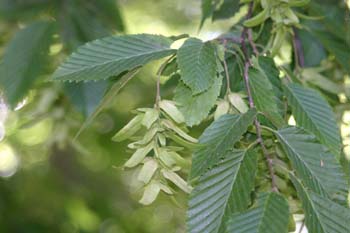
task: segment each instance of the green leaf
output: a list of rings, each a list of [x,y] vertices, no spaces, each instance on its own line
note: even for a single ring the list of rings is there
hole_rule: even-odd
[[[249,70],[249,83],[253,99],[256,107],[258,111],[262,112],[275,126],[280,127],[284,125],[284,121],[282,117],[279,112],[276,102],[277,98],[274,94],[273,86],[265,74],[265,73],[258,69],[253,68]]]
[[[53,80],[63,80],[80,81],[108,79],[111,76],[116,76],[122,73],[143,65],[151,61],[173,54],[176,50],[169,48],[173,41],[163,36],[146,34],[139,34],[137,35],[113,36],[104,38],[88,43],[81,47],[66,60],[55,72],[53,76]]]
[[[331,80],[330,78],[326,77],[313,68],[304,68],[306,69],[302,69],[301,75],[303,79],[304,80],[326,91],[335,95],[337,95],[340,93],[344,92],[344,88],[343,88],[342,84],[339,84]]]
[[[349,73],[350,73],[350,52],[348,48],[349,44],[345,41],[338,38],[328,32],[316,31],[313,33],[316,35],[323,45],[329,52],[329,53],[333,54],[341,66]]]
[[[180,82],[175,90],[175,94],[174,99],[177,104],[185,119],[186,124],[189,126],[197,125],[201,123],[208,115],[211,109],[213,108],[220,93],[222,82],[222,77],[220,77],[215,79],[214,84],[206,91],[197,95],[192,96],[192,91],[186,86],[181,82]]]
[[[107,24],[102,21],[102,19],[95,10],[90,9],[87,7],[81,7],[81,4],[78,2],[73,2],[71,7],[75,7],[68,11],[70,17],[72,21],[71,22],[75,27],[76,35],[72,35],[79,38],[81,42],[85,42],[90,41],[104,37],[108,36],[112,32],[111,28],[109,28]]]
[[[318,3],[312,2],[311,6],[308,10],[314,15],[320,15],[324,17],[319,21],[312,21],[310,20],[303,23],[309,30],[321,43],[328,52],[334,55],[336,59],[343,67],[350,74],[350,50],[349,52],[350,38],[349,29],[350,27],[347,18],[348,12],[345,7],[341,7],[333,2],[325,3],[323,0],[322,3]]]
[[[115,28],[121,26],[110,17],[110,10],[115,12],[114,16],[118,19],[118,11],[115,11],[115,2],[112,0],[102,0],[100,1],[94,1],[90,3],[91,5],[82,7],[80,2],[71,0],[69,4],[61,4],[57,10],[59,15],[56,16],[60,31],[60,36],[64,46],[68,51],[75,50],[79,46],[89,41],[95,40],[110,35]]]
[[[13,107],[25,96],[30,89],[37,78],[44,73],[47,65],[48,52],[53,33],[53,24],[49,22],[36,22],[29,25],[15,34],[15,36],[6,47],[0,67],[0,85],[3,89],[4,93],[9,104]]]
[[[0,16],[1,18],[5,18],[7,20],[13,20],[33,18],[34,17],[41,13],[49,7],[53,3],[49,0],[32,0],[28,1],[12,0],[0,0]]]
[[[206,20],[206,19],[211,17],[215,8],[215,5],[212,0],[202,0],[201,4],[202,16],[199,28],[199,30],[203,27],[204,23]]]
[[[327,55],[325,50],[318,38],[306,30],[296,30],[296,32],[299,38],[300,38],[302,50],[304,57],[304,66],[309,67],[311,67],[318,66],[323,59],[326,59]]]
[[[121,13],[119,9],[119,5],[117,1],[113,0],[101,0],[97,1],[93,1],[93,2],[96,6],[98,9],[98,13],[103,14],[99,17],[105,17],[109,20],[108,21],[112,23],[116,29],[120,31],[124,31],[126,29],[125,28]]]
[[[75,134],[75,139],[88,127],[99,114],[105,108],[110,104],[115,97],[132,78],[138,73],[139,69],[136,69],[124,75],[117,81],[113,84],[109,90],[108,90],[100,101],[98,105],[97,105],[92,113],[90,113],[88,117],[80,128],[76,135]]]
[[[327,2],[324,0],[318,2],[320,3],[315,3],[318,1],[312,1],[308,10],[312,15],[318,15],[323,16],[319,22],[324,27],[327,29],[328,33],[332,34],[343,40],[350,39],[346,37],[349,36],[349,22],[347,21],[348,11],[347,7],[345,5],[342,7],[339,5],[340,1],[337,2],[333,0]]]
[[[198,94],[209,89],[209,88],[213,83],[215,79],[216,75],[216,68],[217,66],[214,46],[209,42],[205,43],[198,39],[194,38],[188,38],[178,51],[177,56],[177,60],[179,67],[182,81],[192,90],[193,95]]]
[[[98,82],[80,83],[67,83],[65,86],[65,92],[71,101],[82,114],[87,117],[93,113],[103,97],[108,88],[108,83],[104,80]]]
[[[280,73],[275,64],[273,59],[269,57],[263,56],[259,56],[258,59],[259,69],[260,69],[264,72],[266,76],[269,80],[273,87],[282,92],[282,83],[280,78],[279,77],[279,73]]]
[[[212,123],[204,132],[199,139],[199,142],[202,146],[194,152],[192,166],[191,175],[192,179],[201,175],[214,165],[225,155],[227,151],[233,148],[235,142],[239,141],[240,137],[246,132],[248,127],[252,124],[256,116],[256,109],[250,109],[249,111],[243,114],[227,114],[222,116],[217,120]]]
[[[277,137],[288,157],[299,178],[301,178],[307,187],[317,193],[328,196],[333,199],[337,195],[346,196],[348,186],[346,181],[345,176],[339,163],[326,147],[319,143],[313,135],[309,134],[301,128],[293,127],[289,127],[280,130],[275,133]]]
[[[346,176],[347,180],[350,180],[350,161],[347,157],[343,151],[340,157],[340,163]],[[350,205],[350,201],[349,199],[349,203]],[[350,190],[350,185],[349,188]]]
[[[309,233],[346,233],[350,232],[350,209],[344,207],[332,201],[313,192],[306,189],[298,179],[291,175],[291,179],[298,193],[298,195],[302,202],[303,208],[305,212],[305,224],[307,227]]]
[[[239,10],[240,9],[239,2],[240,1],[234,0],[224,0],[220,6],[219,5],[218,9],[213,12],[213,18],[212,16],[213,21],[222,19],[226,19],[231,17],[235,15]]]
[[[187,214],[187,223],[189,233],[199,232],[204,233],[217,233],[223,226],[224,219],[236,212],[246,210],[251,201],[250,194],[254,187],[254,183],[257,166],[257,155],[254,151],[240,150],[233,150],[226,153],[225,158],[219,161],[217,165],[202,175],[190,196],[188,213]]]
[[[263,193],[258,196],[257,205],[251,209],[241,213],[233,215],[227,224],[227,233],[288,233],[289,209],[287,200],[281,195],[276,193]]]
[[[331,108],[327,102],[323,99],[319,93],[311,89],[302,87],[302,86],[295,84],[290,84],[285,87],[285,91],[289,104],[292,108],[292,112],[297,124],[307,130],[316,135],[319,140],[327,146],[335,155],[339,157],[341,146],[341,141],[339,131],[336,120]]]
[[[277,68],[272,58],[264,56],[259,56],[258,59],[259,69],[261,69],[269,80],[272,85],[273,88],[275,101],[280,114],[283,115],[284,111],[285,105],[283,101],[283,91],[282,84],[281,80],[279,76],[280,71]]]
[[[240,77],[238,78],[230,78],[230,85],[231,91],[236,92],[240,92],[245,89],[240,62],[238,58],[235,57],[237,56],[230,56],[226,58],[226,61],[228,68],[229,77]],[[224,79],[223,87],[222,90],[225,91],[227,86],[226,79]],[[226,93],[222,93],[223,95]]]

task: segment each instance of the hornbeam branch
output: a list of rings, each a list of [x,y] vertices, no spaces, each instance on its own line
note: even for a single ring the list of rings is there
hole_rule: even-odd
[[[251,65],[248,52],[246,45],[247,39],[251,46],[252,45],[254,45],[254,43],[249,35],[249,29],[246,27],[244,27],[241,36],[241,45],[245,58],[244,75],[244,81],[248,96],[249,104],[250,108],[254,108],[255,106],[254,102],[250,88],[249,81],[249,69]],[[256,131],[259,144],[261,145],[262,151],[264,155],[267,162],[268,167],[271,179],[272,189],[273,192],[278,192],[278,188],[276,182],[276,178],[273,167],[273,162],[272,158],[265,145],[264,142],[261,132],[261,127],[260,123],[256,117],[254,122],[256,130]],[[245,19],[249,19],[252,15],[253,6],[254,2],[250,2],[248,12]],[[254,51],[254,47],[257,48],[253,46],[252,47]]]
[[[305,65],[303,49],[302,48],[302,44],[299,37],[298,33],[295,27],[293,27],[293,42],[294,52],[295,62],[298,68],[299,67],[303,67]]]

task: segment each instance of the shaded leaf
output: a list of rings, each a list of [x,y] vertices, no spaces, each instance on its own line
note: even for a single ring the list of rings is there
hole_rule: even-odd
[[[217,120],[212,123],[204,132],[199,139],[199,143],[204,146],[202,146],[194,152],[192,166],[191,175],[192,179],[201,175],[214,165],[225,155],[228,150],[232,149],[234,145],[247,130],[247,129],[253,122],[255,118],[256,114],[256,109],[250,109],[247,113],[241,114],[227,114],[222,116]]]
[[[85,117],[87,117],[93,113],[103,97],[109,86],[108,82],[101,80],[103,81],[84,83],[69,83],[69,85],[65,85],[65,90],[66,94],[72,102]]]
[[[258,197],[256,206],[251,209],[244,212],[233,215],[227,224],[227,233],[288,233],[289,212],[289,208],[287,200],[281,195],[276,193],[261,193]]]
[[[52,2],[49,0],[32,0],[28,1],[12,0],[0,0],[0,17],[10,20],[20,19],[24,19],[35,16],[39,13],[43,12],[48,7],[49,7]]]
[[[313,33],[316,35],[323,45],[329,52],[329,53],[333,54],[341,66],[349,73],[350,73],[350,55],[349,44],[345,41],[338,38],[327,32],[326,32],[317,31]]]
[[[277,98],[274,94],[273,86],[265,74],[265,73],[257,69],[253,68],[249,70],[249,83],[251,90],[253,99],[256,107],[258,111],[262,112],[275,126],[280,127],[284,125],[284,121],[282,117],[279,112],[276,102]]]
[[[282,83],[280,78],[279,77],[280,72],[277,68],[275,64],[273,59],[269,57],[265,56],[259,56],[258,59],[259,68],[264,72],[266,76],[269,80],[273,87],[280,91],[281,93],[282,91]]]
[[[324,197],[306,189],[298,179],[291,175],[291,179],[298,193],[298,195],[302,202],[303,208],[305,212],[305,223],[307,227],[309,233],[346,233],[350,232],[350,209],[344,207]]]
[[[75,134],[75,139],[87,128],[103,109],[107,107],[112,101],[115,97],[130,80],[138,73],[139,69],[138,69],[131,71],[123,76],[111,86],[111,87],[105,94],[99,103],[95,108],[94,110],[88,117],[80,128],[76,135]]]
[[[272,85],[273,88],[275,101],[280,114],[282,115],[284,112],[284,108],[285,108],[283,100],[283,91],[282,84],[281,80],[279,76],[280,71],[277,68],[272,58],[264,56],[260,56],[259,58],[258,56],[259,69],[261,69],[269,80]]]
[[[288,102],[292,109],[292,112],[297,124],[307,130],[316,135],[319,140],[331,149],[334,154],[339,157],[341,145],[341,141],[340,136],[339,129],[332,110],[328,103],[323,99],[319,93],[311,89],[302,87],[302,86],[295,84],[290,84],[285,86],[285,91],[288,101]]]
[[[239,1],[235,0],[224,0],[220,6],[213,12],[213,16],[212,17],[213,21],[222,19],[226,19],[231,17],[235,15],[239,10],[240,9],[239,5]]]
[[[349,161],[345,154],[344,151],[341,155],[340,159],[340,163],[346,176],[349,181],[350,181],[350,159]],[[349,187],[350,189],[350,186]]]
[[[333,198],[338,194],[346,197],[347,189],[347,183],[345,179],[345,176],[339,163],[331,153],[323,145],[316,141],[316,139],[313,135],[309,134],[302,129],[295,127],[287,127],[276,132],[276,135],[283,148],[291,162],[292,166],[295,170],[298,176],[305,184],[309,188],[315,192]]]
[[[202,17],[200,23],[199,30],[203,27],[205,20],[211,17],[215,8],[215,5],[212,0],[202,0],[201,5]]]
[[[323,0],[316,4],[316,1],[312,1],[310,5],[312,5],[308,9],[312,15],[323,15],[319,23],[323,25],[322,26],[326,28],[326,30],[340,39],[348,39],[349,33],[348,28],[349,30],[349,23],[347,20],[348,11],[345,5],[341,8],[340,4],[333,0],[326,2]]]
[[[53,23],[41,21],[33,23],[16,33],[12,41],[7,45],[0,66],[0,83],[9,104],[13,107],[24,97],[31,88],[36,79],[45,72],[45,68],[47,65],[48,50],[50,45],[53,33]]]
[[[233,150],[226,153],[225,158],[219,161],[216,165],[201,176],[190,196],[187,222],[189,233],[217,233],[224,225],[223,223],[225,218],[236,212],[245,210],[251,202],[250,194],[253,189],[257,165],[257,155],[254,151],[240,150]]]
[[[323,46],[318,39],[318,38],[313,35],[309,32],[305,30],[296,30],[296,32],[301,42],[302,50],[304,57],[304,66],[309,67],[311,67],[318,66],[322,60],[326,58],[327,56],[326,52]]]
[[[104,17],[110,21],[116,29],[120,31],[124,31],[126,29],[125,28],[121,13],[119,9],[119,5],[117,1],[113,0],[101,0],[97,1],[93,1],[93,2],[97,7],[101,13],[101,18]]]

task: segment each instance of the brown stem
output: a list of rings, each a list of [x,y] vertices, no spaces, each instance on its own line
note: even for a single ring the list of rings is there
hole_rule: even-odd
[[[253,40],[252,29],[250,29],[247,31],[248,37],[248,39],[251,46],[255,55],[258,56],[259,56],[259,52],[256,46],[256,45]]]
[[[224,43],[225,42],[230,41],[234,43],[240,43],[241,40],[239,40],[241,39],[235,36],[227,36],[223,37],[219,37],[212,40],[216,40],[216,41]]]
[[[304,67],[305,63],[304,58],[304,54],[302,48],[302,44],[298,35],[298,33],[295,27],[293,27],[293,42],[294,52],[295,62],[298,68],[299,67]]]
[[[227,63],[225,59],[225,58],[224,56],[223,63],[224,68],[226,79],[226,83],[227,87],[226,94],[230,93],[231,91],[230,84],[230,80],[228,68]],[[226,42],[228,41],[224,41],[224,45],[226,49]]]
[[[251,65],[246,45],[246,40],[248,39],[249,41],[249,35],[248,31],[249,31],[247,27],[244,27],[241,36],[241,46],[245,57],[244,76],[243,74],[244,81],[248,96],[249,104],[250,108],[254,108],[255,106],[254,102],[250,88],[249,81],[249,69]],[[278,192],[278,189],[276,183],[276,177],[274,173],[273,164],[272,158],[266,148],[261,132],[261,127],[260,123],[256,117],[254,121],[254,122],[256,130],[258,141],[261,147],[266,160],[271,178],[272,190],[274,192]],[[249,19],[251,17],[252,13],[253,6],[253,2],[252,1],[249,5],[248,13],[247,14],[246,19]],[[252,40],[250,44],[254,43],[253,42]]]
[[[305,225],[305,221],[303,221],[299,231],[299,233],[302,233],[303,229]]]
[[[242,33],[240,39],[240,41],[242,49],[244,55],[246,60],[249,61],[249,57],[248,52],[246,45],[246,40],[248,29],[247,27],[243,27]],[[246,17],[246,19],[249,19],[252,15],[253,8],[254,4],[253,0],[252,2],[250,2],[248,10]]]
[[[250,65],[249,61],[247,61],[245,62],[244,71],[244,81],[248,96],[249,106],[250,108],[254,108],[255,106],[252,96],[249,83],[249,69]]]

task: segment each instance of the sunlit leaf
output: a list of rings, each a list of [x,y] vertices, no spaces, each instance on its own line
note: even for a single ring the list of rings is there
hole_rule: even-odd
[[[186,124],[190,126],[197,125],[208,116],[209,113],[215,104],[218,96],[219,96],[221,87],[222,79],[220,76],[219,78],[215,78],[214,84],[206,91],[197,95],[192,95],[192,91],[186,86],[181,82],[180,82],[175,90],[175,94],[174,99],[179,106],[179,110],[183,113]]]
[[[192,90],[193,96],[209,89],[212,84],[213,84],[216,77],[216,68],[217,66],[214,46],[209,42],[205,42],[205,43],[198,39],[194,38],[188,38],[178,51],[177,56],[177,60],[179,67],[182,81]]]

